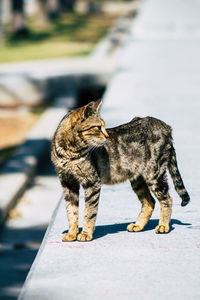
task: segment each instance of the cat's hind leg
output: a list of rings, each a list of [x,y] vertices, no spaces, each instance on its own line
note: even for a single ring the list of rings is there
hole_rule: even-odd
[[[155,228],[155,232],[158,233],[165,233],[169,232],[170,228],[170,222],[172,210],[172,199],[169,194],[168,192],[168,188],[167,177],[166,172],[165,172],[156,179],[151,182],[148,183],[150,189],[158,200],[159,200],[160,206],[160,216],[159,225]]]
[[[133,231],[135,232],[140,231],[144,228],[151,216],[155,205],[155,201],[150,192],[147,185],[142,177],[139,177],[137,180],[131,181],[131,184],[132,188],[138,197],[142,205],[142,207],[138,217],[136,221],[136,223],[132,223],[128,225],[127,230],[132,232]]]

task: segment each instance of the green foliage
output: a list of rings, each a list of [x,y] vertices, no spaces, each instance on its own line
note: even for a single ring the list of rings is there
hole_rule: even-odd
[[[112,25],[115,18],[110,16],[107,18],[101,14],[89,15],[89,16],[73,14],[74,13],[64,13],[59,19],[42,27],[37,24],[37,20],[29,20],[28,25],[29,31],[23,36],[8,35],[8,36],[4,45],[0,46],[0,62],[5,62],[29,60],[58,57],[73,56],[85,55],[91,52],[96,44],[105,34],[108,29]]]

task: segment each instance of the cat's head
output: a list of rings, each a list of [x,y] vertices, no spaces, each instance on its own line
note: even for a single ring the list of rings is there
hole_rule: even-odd
[[[68,123],[69,128],[68,129],[73,132],[73,135],[76,141],[79,145],[77,143],[77,148],[78,146],[87,147],[91,147],[95,146],[98,147],[103,145],[108,137],[108,134],[105,128],[105,123],[101,118],[98,112],[99,108],[101,104],[101,100],[97,100],[99,101],[93,101],[86,105],[73,111],[71,115],[70,114],[70,119]]]

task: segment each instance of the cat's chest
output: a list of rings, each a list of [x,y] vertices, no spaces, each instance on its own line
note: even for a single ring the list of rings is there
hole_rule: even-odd
[[[74,161],[68,164],[68,171],[73,173],[73,174],[77,179],[80,183],[84,183],[87,181],[92,179],[92,180],[97,177],[97,173],[93,166],[92,167],[91,163],[86,160],[82,159],[81,159],[76,161]]]

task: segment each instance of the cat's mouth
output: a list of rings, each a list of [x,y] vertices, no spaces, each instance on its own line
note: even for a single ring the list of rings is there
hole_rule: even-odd
[[[101,146],[104,146],[106,144],[107,140],[104,140],[101,144]]]
[[[104,146],[106,144],[107,140],[107,139],[102,140],[104,141],[95,141],[93,145],[92,144],[92,148],[100,148]]]
[[[95,144],[96,147],[101,147],[105,145],[107,141],[108,140],[106,140],[102,141],[100,143],[100,141],[96,143]]]

